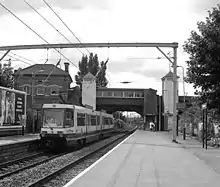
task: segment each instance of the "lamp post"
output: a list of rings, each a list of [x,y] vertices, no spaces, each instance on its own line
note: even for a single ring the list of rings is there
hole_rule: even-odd
[[[37,73],[43,72],[44,70],[42,67],[41,69],[36,71],[37,72],[32,72],[32,88],[31,92],[32,92],[31,96],[32,110],[32,132],[34,135],[35,131],[35,122],[34,119],[35,121],[34,115],[34,111],[33,107],[34,103],[34,90],[35,84],[33,83],[35,83],[34,79]]]

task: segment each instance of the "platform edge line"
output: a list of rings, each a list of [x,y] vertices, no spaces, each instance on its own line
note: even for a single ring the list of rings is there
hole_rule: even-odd
[[[72,185],[75,181],[81,177],[94,167],[96,165],[100,162],[106,157],[110,154],[122,144],[128,139],[136,133],[138,131],[136,131],[129,136],[116,146],[112,149],[109,151],[99,159],[90,166],[76,176],[70,181],[62,187],[70,187],[70,185]]]

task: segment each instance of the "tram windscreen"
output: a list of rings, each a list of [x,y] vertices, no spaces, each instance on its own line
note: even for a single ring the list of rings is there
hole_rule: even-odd
[[[54,127],[52,128],[57,127],[63,127],[64,113],[64,109],[44,109],[43,118],[43,127],[51,127],[49,128]]]

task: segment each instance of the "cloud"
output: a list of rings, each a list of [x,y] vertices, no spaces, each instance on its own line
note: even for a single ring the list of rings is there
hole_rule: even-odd
[[[153,69],[147,68],[149,69],[141,69],[132,71],[132,72],[140,74],[146,77],[153,78],[159,81],[164,76],[168,73],[168,69]]]
[[[109,5],[108,4],[106,0],[91,0],[93,1],[87,0],[67,0],[63,1],[59,0],[44,0],[52,7],[56,7],[66,9],[77,10],[75,11],[80,10],[89,7],[101,9],[107,9]],[[2,3],[12,11],[18,13],[23,12],[32,11],[28,5],[24,2],[24,0],[1,0],[0,2]],[[41,8],[46,7],[48,6],[41,0],[25,0],[30,4],[35,8],[37,9]],[[0,15],[4,14],[7,12],[5,11],[0,11]]]
[[[193,12],[201,15],[202,16],[206,16],[208,15],[207,11],[212,9],[212,7],[216,7],[218,3],[219,4],[220,4],[219,0],[193,0],[193,1],[191,0],[189,4],[189,6]]]
[[[135,70],[143,67],[144,66],[142,62],[132,62],[123,60],[119,61],[112,61],[110,60],[107,67],[109,71],[112,71],[116,73],[125,72],[131,72],[135,71]]]
[[[174,0],[166,0],[168,1],[158,0],[153,1],[139,0],[135,1],[129,0],[92,0],[77,0],[53,1],[47,0],[59,14],[76,35],[83,42],[179,42],[178,57],[178,64],[185,66],[185,58],[181,46],[188,36],[194,25],[196,25],[197,17],[189,11],[187,0],[178,1]],[[100,62],[109,58],[108,68],[109,74],[114,80],[111,86],[145,87],[149,87],[161,89],[161,77],[169,71],[168,61],[165,59],[160,60],[146,59],[141,60],[129,59],[129,57],[146,58],[153,58],[162,57],[162,55],[157,49],[153,48],[91,48],[90,51],[98,54]],[[0,41],[1,45],[36,44],[45,43],[35,35],[18,21],[10,15],[6,14],[2,15],[3,9],[0,9],[0,20],[1,24],[0,37]],[[68,43],[63,38],[46,23],[35,13],[29,9],[23,1],[19,0],[14,1],[10,0],[6,0],[3,2],[35,30],[40,34],[50,43]],[[28,0],[36,8],[49,20],[72,42],[77,42],[73,36],[44,4],[42,1]],[[37,63],[44,63],[46,58],[46,50],[27,50],[23,51],[15,51],[16,53],[33,60]],[[62,49],[62,53],[70,59],[73,63],[77,64],[82,55],[75,49]],[[53,49],[49,49],[49,63],[56,63],[60,56]],[[127,80],[135,81],[136,83],[125,85],[117,84],[117,82]],[[73,79],[77,70],[73,65],[70,65],[70,72]],[[166,53],[172,51],[172,49],[161,49]],[[61,66],[67,60],[62,58]],[[80,50],[87,54],[85,49]]]

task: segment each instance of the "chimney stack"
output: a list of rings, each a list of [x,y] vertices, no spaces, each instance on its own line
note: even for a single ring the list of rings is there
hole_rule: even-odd
[[[65,72],[69,73],[69,63],[67,62],[64,63],[65,68]]]

